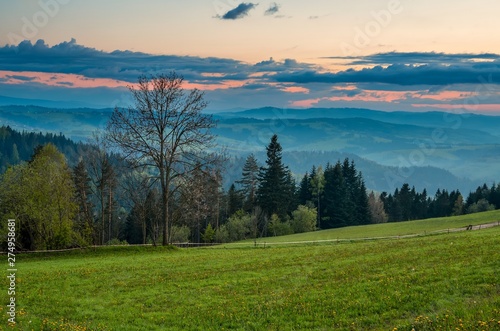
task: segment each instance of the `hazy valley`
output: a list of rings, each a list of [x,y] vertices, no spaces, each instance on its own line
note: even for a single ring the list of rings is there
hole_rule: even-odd
[[[219,144],[225,147],[232,158],[227,165],[227,184],[239,178],[242,163],[249,153],[254,153],[259,161],[263,162],[265,158],[264,147],[272,134],[277,133],[284,148],[284,160],[298,179],[314,165],[326,165],[348,157],[354,160],[363,174],[368,188],[379,191],[391,191],[407,182],[418,190],[425,188],[432,194],[440,187],[450,190],[459,189],[466,193],[485,183],[492,183],[497,179],[500,160],[500,134],[496,128],[500,127],[500,117],[467,114],[391,112],[386,112],[363,109],[290,109],[263,108],[236,112],[220,112],[213,115],[218,123],[214,132],[218,137]],[[38,131],[60,133],[76,141],[85,141],[91,136],[93,131],[104,128],[112,109],[60,109],[31,106],[0,106],[0,125],[8,125],[19,131]]]

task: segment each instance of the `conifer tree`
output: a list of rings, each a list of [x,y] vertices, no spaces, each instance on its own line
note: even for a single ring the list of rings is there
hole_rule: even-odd
[[[277,214],[281,220],[286,217],[290,196],[290,186],[288,169],[282,164],[282,148],[279,142],[276,134],[272,136],[271,141],[267,147],[267,155],[266,166],[260,169],[259,178],[259,186],[257,192],[257,202],[265,214],[269,217],[274,214]]]
[[[244,206],[245,211],[249,212],[255,207],[256,201],[256,194],[258,186],[259,167],[256,159],[254,154],[250,154],[247,158],[243,167],[241,180],[236,182],[242,186],[241,190],[245,197]]]
[[[302,205],[306,205],[311,203],[313,198],[312,195],[312,189],[310,185],[310,177],[308,173],[306,171],[306,173],[303,177],[299,185],[298,192],[297,192],[299,204]]]
[[[324,194],[324,203],[325,209],[324,214],[325,221],[321,223],[323,228],[333,228],[345,226],[347,225],[348,216],[347,201],[347,187],[345,182],[341,164],[338,161],[335,166],[327,165],[324,174],[325,179]]]

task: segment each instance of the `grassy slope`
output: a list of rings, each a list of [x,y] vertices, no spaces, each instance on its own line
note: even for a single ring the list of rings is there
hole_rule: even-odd
[[[468,225],[476,225],[500,221],[500,210],[497,210],[488,212],[451,217],[436,218],[406,222],[377,224],[373,225],[347,227],[336,229],[326,230],[276,237],[268,237],[258,240],[259,243],[271,243],[292,242],[324,240],[368,238],[413,235],[417,234],[420,235],[429,234],[433,232],[454,229],[463,228]],[[253,243],[252,239],[242,243]]]
[[[82,330],[86,329],[104,330],[343,330],[411,330],[413,326],[418,330],[500,330],[500,255],[499,244],[500,226],[489,229],[407,239],[319,245],[281,246],[266,248],[173,249],[149,247],[106,248],[93,251],[21,256],[18,262],[18,330]],[[5,277],[1,285],[7,287]]]

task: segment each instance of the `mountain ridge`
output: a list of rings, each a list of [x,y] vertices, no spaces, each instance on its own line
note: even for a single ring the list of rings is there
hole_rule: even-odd
[[[333,155],[354,155],[383,167],[392,167],[391,173],[397,173],[401,169],[416,169],[436,181],[433,174],[438,173],[447,178],[447,187],[452,186],[453,181],[466,183],[463,187],[473,188],[485,182],[498,182],[498,168],[500,164],[500,135],[498,131],[500,117],[477,115],[462,118],[458,115],[450,115],[453,120],[461,119],[462,123],[458,126],[451,122],[445,123],[445,113],[436,112],[424,113],[387,112],[350,108],[340,108],[286,109],[268,107],[229,113],[225,112],[212,115],[219,123],[213,131],[218,137],[218,142],[234,155],[242,157],[252,152],[263,152],[272,134],[277,133],[285,153],[324,152]],[[76,141],[86,141],[97,129],[103,129],[112,112],[111,108],[98,109],[90,108],[51,108],[36,106],[0,106],[0,125],[8,125],[20,131],[42,131],[63,134]],[[299,173],[313,165],[299,167],[300,160],[291,158]],[[385,177],[381,167],[371,166],[380,170],[373,177]],[[432,117],[440,119],[440,123],[431,122]],[[312,154],[303,158],[312,162]],[[423,175],[414,180],[425,181]],[[440,170],[446,170],[453,178]],[[316,166],[326,164],[317,162]],[[381,183],[378,178],[374,183]]]

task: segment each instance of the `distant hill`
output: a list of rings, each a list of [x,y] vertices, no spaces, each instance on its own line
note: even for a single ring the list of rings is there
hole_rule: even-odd
[[[225,118],[231,117],[236,118],[273,119],[301,119],[324,118],[362,118],[369,119],[396,124],[408,124],[436,128],[465,129],[477,129],[495,135],[500,136],[500,116],[490,116],[467,113],[425,112],[407,112],[401,111],[389,112],[355,108],[323,108],[293,109],[283,108],[265,107],[263,108],[253,109],[237,112],[231,112],[219,113],[218,115]]]
[[[388,190],[391,186],[386,183],[405,180],[419,189],[427,186],[429,193],[436,188],[471,190],[485,182],[499,182],[500,152],[500,117],[477,115],[457,115],[437,112],[421,113],[399,112],[385,112],[362,109],[281,109],[269,107],[242,111],[217,113],[212,116],[219,122],[214,132],[220,144],[226,146],[228,151],[240,161],[251,152],[263,153],[273,133],[278,134],[290,167],[299,177],[313,165],[324,165],[328,162],[334,162],[347,156],[358,161],[360,170],[364,173],[369,187],[378,190]],[[66,109],[31,106],[0,106],[0,125],[7,125],[19,131],[61,133],[75,141],[85,141],[95,130],[104,128],[113,109],[100,109],[84,108]],[[239,179],[241,168],[236,167],[229,178]],[[400,174],[388,181],[387,174]],[[397,168],[408,168],[412,170],[404,171]]]
[[[62,135],[49,133],[21,132],[15,130],[8,126],[0,126],[0,174],[6,170],[8,166],[17,164],[21,162],[30,160],[36,147],[40,145],[44,145],[50,143],[56,146],[59,151],[63,152],[70,166],[72,166],[76,164],[85,146],[82,144],[76,143]]]
[[[81,102],[75,103],[75,101],[59,101],[38,99],[20,98],[16,98],[4,96],[0,95],[0,106],[18,105],[19,106],[38,106],[52,108],[64,108],[87,107],[98,107],[98,106],[90,102],[85,103]]]
[[[7,125],[19,131],[38,131],[49,132],[57,134],[62,133],[67,137],[77,141],[85,140],[90,137],[95,130],[104,128],[113,109],[72,108],[74,109],[50,108],[35,106],[0,106],[0,125]]]

